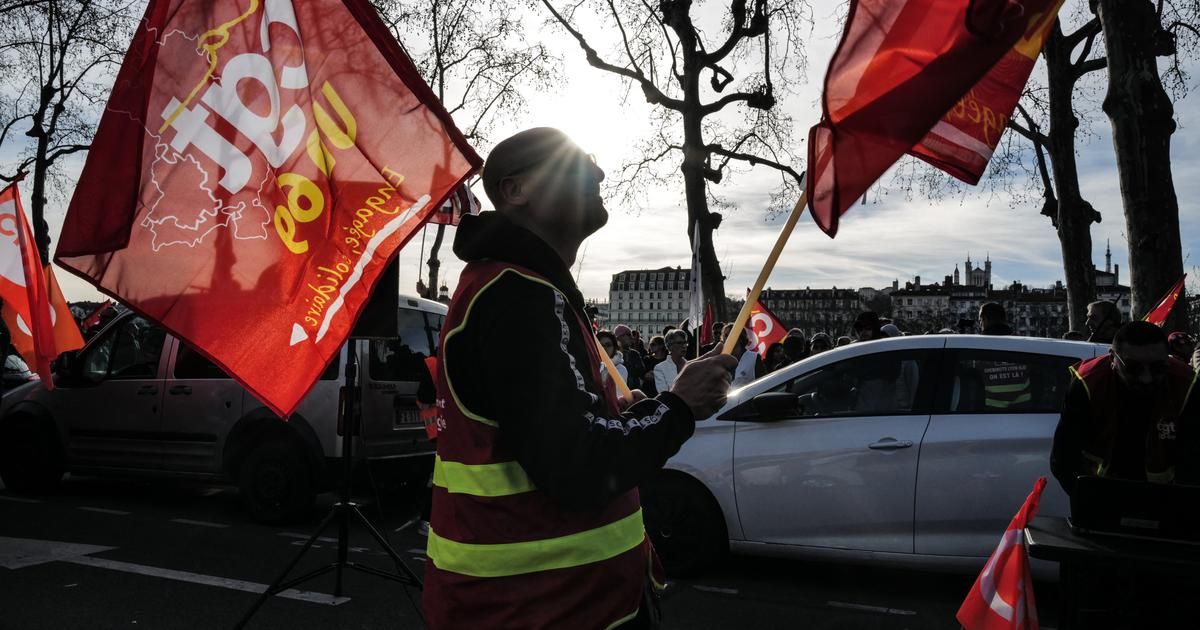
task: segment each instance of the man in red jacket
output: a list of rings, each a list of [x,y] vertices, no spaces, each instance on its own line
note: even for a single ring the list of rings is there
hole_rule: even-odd
[[[605,173],[559,130],[538,127],[498,143],[483,168],[483,186],[498,211],[464,217],[455,237],[454,252],[466,262],[443,328],[438,381],[440,419],[423,605],[431,628],[567,628],[656,627],[662,577],[644,528],[636,485],[657,472],[693,433],[695,421],[708,417],[724,404],[736,359],[719,355],[687,363],[672,388],[653,399],[620,400],[600,382],[598,351],[581,295],[569,271],[584,240],[608,221],[598,187]],[[517,329],[525,331],[520,349],[514,348],[507,335]]]

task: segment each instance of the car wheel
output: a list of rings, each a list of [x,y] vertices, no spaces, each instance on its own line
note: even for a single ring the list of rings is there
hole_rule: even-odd
[[[0,428],[0,476],[6,488],[17,493],[36,494],[50,491],[57,487],[64,473],[65,464],[63,448],[53,422],[26,415],[18,415],[7,418]]]
[[[641,491],[645,527],[665,568],[671,575],[682,576],[694,574],[717,562],[729,548],[723,516],[712,498],[698,482],[682,477],[667,475],[643,485]]]
[[[305,515],[312,506],[315,499],[312,474],[302,446],[297,440],[270,438],[252,449],[240,466],[238,477],[240,491],[245,505],[254,519],[267,523],[280,523],[293,521]]]

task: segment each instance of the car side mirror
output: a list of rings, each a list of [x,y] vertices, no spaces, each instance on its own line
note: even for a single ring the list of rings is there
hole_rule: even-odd
[[[80,359],[80,352],[77,350],[63,353],[57,358],[54,373],[54,377],[56,385],[71,386],[79,385],[82,379],[81,375],[82,363]]]
[[[718,420],[768,423],[797,418],[804,415],[806,398],[790,392],[764,392],[747,401],[740,404],[718,417]]]

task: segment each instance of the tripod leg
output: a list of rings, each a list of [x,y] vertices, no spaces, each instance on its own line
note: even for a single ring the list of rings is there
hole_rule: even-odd
[[[235,627],[235,630],[241,630],[263,604],[272,596],[281,590],[280,586],[291,572],[328,526],[337,513],[336,509],[330,512],[322,521],[314,533],[308,539],[300,550],[272,583],[264,591]],[[345,523],[344,517],[341,522]]]
[[[399,554],[394,550],[383,536],[369,521],[356,506],[351,510],[358,521],[376,541],[387,555],[393,560],[397,567],[407,578],[411,580],[413,585],[419,588],[422,587],[422,581],[403,561]]]
[[[339,530],[337,559],[335,573],[335,582],[334,597],[340,597],[342,593],[343,579],[343,568],[347,563],[347,556],[349,535],[348,520],[344,510],[349,509],[357,513],[357,508],[350,504],[346,504],[342,509],[342,515],[339,520],[338,529]]]

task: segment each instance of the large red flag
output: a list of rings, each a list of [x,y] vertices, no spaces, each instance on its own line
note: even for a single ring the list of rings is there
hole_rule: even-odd
[[[1152,323],[1160,327],[1164,326],[1179,297],[1182,293],[1184,289],[1184,284],[1187,274],[1185,273],[1172,287],[1157,304],[1144,318],[1144,321]]]
[[[932,128],[965,96],[1029,30],[1031,24],[1037,24],[1059,0],[852,0],[845,30],[826,74],[822,121],[810,130],[807,192],[814,218],[825,233],[835,236],[839,218],[893,163],[925,138]]]
[[[1047,480],[1044,476],[1035,481],[1033,490],[1008,527],[956,615],[957,620],[965,630],[1038,630],[1033,584],[1028,557],[1024,545],[1024,529],[1034,517]]]
[[[969,184],[978,183],[1010,119],[1064,0],[1057,0],[1051,9],[1030,18],[1024,35],[934,126],[910,153]]]
[[[366,0],[151,0],[118,77],[67,215],[56,256],[59,263],[165,327],[229,372],[278,414],[285,416],[293,410],[344,342],[389,259],[481,162]]]
[[[770,345],[785,340],[787,333],[787,329],[773,313],[760,302],[756,302],[751,311],[750,319],[747,324],[747,328],[751,333],[751,344],[756,352],[766,361]]]
[[[51,363],[62,352],[83,347],[83,340],[55,279],[52,267],[42,265],[31,228],[25,216],[18,192],[17,184],[13,183],[0,192],[0,300],[4,301],[0,313],[9,331],[12,344],[49,389],[53,388]],[[0,349],[1,358],[7,349]]]

